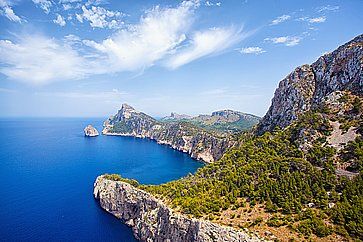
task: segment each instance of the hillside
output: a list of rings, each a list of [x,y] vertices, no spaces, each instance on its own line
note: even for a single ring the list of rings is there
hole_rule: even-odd
[[[162,121],[167,122],[179,122],[181,121],[190,123],[198,127],[208,130],[217,132],[228,133],[237,133],[243,131],[249,130],[260,121],[260,118],[254,115],[240,112],[231,110],[222,110],[220,111],[216,111],[209,115],[200,115],[193,117],[187,115],[181,114],[171,113],[171,115],[162,119]]]
[[[273,99],[271,107],[259,124],[254,133],[245,133],[239,136],[239,145],[227,151],[221,159],[200,169],[193,175],[161,185],[134,185],[152,194],[163,201],[174,210],[183,214],[211,221],[217,224],[227,225],[239,229],[246,228],[268,239],[284,241],[328,241],[363,240],[363,131],[362,127],[363,99],[363,34],[330,53],[323,56],[311,65],[304,65],[298,68],[281,81]]]
[[[144,113],[138,111],[127,104],[123,104],[121,108],[114,117],[112,116],[104,122],[104,128],[102,133],[106,135],[114,135],[131,136],[143,138],[149,138],[154,140],[161,144],[165,144],[170,146],[174,149],[190,154],[191,157],[206,162],[213,162],[221,158],[224,152],[229,148],[235,145],[237,140],[233,133],[242,131],[237,127],[235,132],[231,130],[235,125],[243,123],[249,127],[256,122],[257,118],[251,115],[247,115],[233,111],[224,111],[216,112],[202,120],[200,116],[196,118],[186,119],[184,115],[172,115],[171,117],[163,119],[163,121],[159,121]]]

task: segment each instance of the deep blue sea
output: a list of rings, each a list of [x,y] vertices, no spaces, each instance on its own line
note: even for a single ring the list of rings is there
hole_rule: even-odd
[[[93,183],[98,175],[106,173],[118,173],[127,178],[134,178],[143,183],[157,184],[170,181],[194,172],[203,164],[192,159],[187,155],[149,140],[129,137],[103,136],[88,138],[83,136],[83,128],[88,124],[93,124],[100,132],[103,119],[85,119],[67,118],[63,119],[49,118],[19,118],[17,119],[0,119],[0,241],[135,241],[129,228],[114,217],[101,209],[93,197]]]

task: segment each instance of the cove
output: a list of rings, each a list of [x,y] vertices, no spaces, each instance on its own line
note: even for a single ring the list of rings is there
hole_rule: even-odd
[[[102,210],[93,198],[93,182],[98,175],[106,173],[118,173],[124,177],[137,179],[140,183],[153,184],[159,184],[182,177],[197,170],[203,164],[192,159],[188,155],[156,143],[152,140],[129,137],[109,136],[99,136],[95,138],[88,138],[83,136],[83,128],[88,124],[92,124],[101,132],[103,119],[59,118],[1,118],[0,123],[0,174],[1,180],[0,213],[0,241],[117,241],[135,241],[130,228],[123,224],[116,218]]]

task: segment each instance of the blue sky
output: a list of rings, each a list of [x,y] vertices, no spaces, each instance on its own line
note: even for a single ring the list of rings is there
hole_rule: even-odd
[[[299,65],[313,62],[321,55],[332,50],[363,32],[363,1],[274,1],[231,0],[211,1],[196,0],[186,1],[158,1],[134,0],[130,1],[76,0],[0,0],[0,116],[20,116],[105,117],[115,113],[122,103],[126,102],[138,109],[155,116],[164,116],[172,112],[191,114],[209,113],[216,110],[228,108],[263,116],[267,110],[278,82]]]

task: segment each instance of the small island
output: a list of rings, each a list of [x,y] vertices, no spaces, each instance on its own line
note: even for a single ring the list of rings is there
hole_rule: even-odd
[[[84,129],[84,133],[86,137],[95,137],[99,135],[99,133],[96,128],[95,128],[91,125],[87,125]]]

